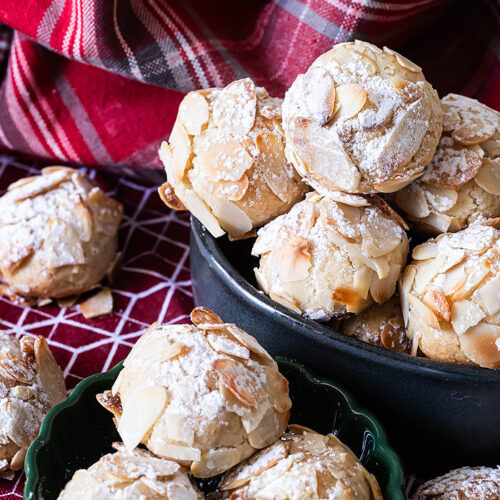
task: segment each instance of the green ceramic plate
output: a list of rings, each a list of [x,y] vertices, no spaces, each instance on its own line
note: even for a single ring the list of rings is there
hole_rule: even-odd
[[[110,414],[97,403],[95,395],[110,388],[122,367],[121,363],[108,372],[90,377],[78,384],[67,400],[52,409],[43,422],[39,436],[29,449],[26,459],[26,483],[24,499],[49,500],[56,499],[61,490],[77,469],[89,467],[103,455],[112,451],[111,443],[119,439]],[[290,382],[290,395],[293,402],[291,422],[308,426],[321,433],[333,432],[356,453],[365,467],[376,476],[386,500],[405,500],[403,484],[404,477],[401,463],[397,455],[388,443],[385,432],[376,418],[369,412],[359,406],[349,393],[330,380],[318,377],[302,365],[284,358],[277,358],[280,370]],[[205,492],[213,491],[217,480],[206,480],[199,484]]]

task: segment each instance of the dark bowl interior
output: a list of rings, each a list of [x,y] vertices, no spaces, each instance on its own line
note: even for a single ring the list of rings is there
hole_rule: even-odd
[[[500,434],[498,430],[498,416],[500,412],[500,372],[478,367],[460,366],[437,362],[424,358],[416,358],[368,344],[335,331],[331,326],[309,320],[277,304],[257,289],[253,269],[259,261],[250,255],[253,239],[230,242],[226,236],[215,240],[196,219],[192,218],[191,247],[191,269],[196,303],[214,309],[225,321],[234,322],[257,338],[272,355],[282,355],[296,359],[323,375],[330,377],[342,384],[381,419],[394,446],[401,455],[408,469],[423,475],[438,474],[459,466],[470,465],[497,465],[500,447]]]
[[[119,439],[110,414],[96,402],[96,394],[110,388],[121,368],[121,364],[109,372],[91,377],[77,386],[69,398],[50,412],[44,421],[39,437],[30,448],[26,461],[27,479],[24,499],[45,500],[56,499],[61,490],[77,469],[88,467],[105,454],[112,451],[111,444]],[[333,432],[354,451],[366,468],[376,476],[387,500],[404,500],[402,466],[395,452],[388,445],[384,431],[374,416],[360,407],[348,392],[327,379],[318,378],[303,366],[279,357],[278,362],[281,371],[289,381],[292,403],[291,422],[305,425],[323,433]],[[197,481],[205,494],[215,490],[220,478]]]

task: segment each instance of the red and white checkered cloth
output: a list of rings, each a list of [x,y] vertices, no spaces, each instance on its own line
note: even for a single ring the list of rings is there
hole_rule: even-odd
[[[90,165],[122,165],[132,167],[159,167],[156,151],[160,140],[169,134],[183,92],[197,88],[224,85],[235,79],[248,75],[275,95],[282,95],[298,73],[303,72],[314,59],[337,42],[361,38],[379,45],[388,45],[414,60],[423,67],[426,75],[442,95],[452,91],[476,97],[500,110],[500,9],[498,0],[294,0],[63,0],[0,0],[0,21],[16,30],[5,76],[0,93],[0,146],[34,156]],[[0,37],[0,60],[4,43]]]
[[[157,153],[159,142],[168,135],[184,92],[197,88],[224,85],[237,78],[249,76],[276,96],[282,96],[297,74],[304,71],[315,58],[336,43],[357,38],[392,47],[418,63],[442,96],[451,91],[475,97],[500,111],[500,8],[497,0],[250,0],[0,0],[0,148],[11,156],[0,155],[0,195],[10,182],[36,171],[36,164],[20,160],[20,155],[58,162],[97,166],[160,168]],[[123,175],[123,171],[113,174],[90,170],[90,175],[127,207],[120,233],[121,246],[125,253],[124,268],[113,288],[115,312],[109,316],[85,321],[76,306],[68,310],[50,306],[38,309],[16,306],[0,297],[0,327],[15,335],[45,335],[64,369],[69,388],[91,374],[108,369],[124,357],[144,328],[154,321],[184,322],[193,306],[189,270],[188,218],[184,215],[168,211],[159,200],[154,186]],[[13,482],[0,481],[0,498],[21,498],[25,476],[19,472]]]

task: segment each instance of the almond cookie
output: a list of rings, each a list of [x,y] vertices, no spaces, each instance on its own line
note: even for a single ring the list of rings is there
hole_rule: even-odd
[[[500,113],[472,99],[454,94],[450,94],[442,99],[444,113],[443,133],[432,161],[426,168],[423,176],[391,197],[399,208],[405,212],[411,225],[416,229],[428,234],[438,234],[444,232],[454,232],[465,228],[471,223],[500,216]]]
[[[459,232],[443,234],[413,249],[413,262],[407,266],[402,276],[400,286],[401,304],[408,335],[413,341],[413,354],[419,346],[423,353],[431,359],[452,363],[469,364],[496,369],[500,369],[500,232],[496,227],[500,221],[496,219],[483,224],[474,224]]]
[[[201,500],[203,497],[196,486],[192,484],[184,468],[176,462],[160,458],[145,450],[139,449],[129,450],[115,442],[114,446],[118,451],[104,456],[97,462],[87,469],[77,470],[57,499],[62,500],[155,500],[160,499],[171,500]]]
[[[406,334],[406,330],[403,319],[399,297],[395,295],[387,302],[381,305],[376,304],[361,313],[342,321],[341,330],[343,333],[354,337],[365,342],[369,343],[395,351],[409,354],[411,350],[411,341]]]
[[[325,189],[356,193],[394,192],[407,185],[422,174],[425,167],[431,160],[441,135],[442,123],[442,111],[437,93],[425,79],[420,67],[386,47],[382,50],[367,42],[355,41],[336,45],[316,60],[304,75],[299,75],[286,94],[283,105],[283,126],[287,139],[286,155],[304,179],[317,190]]]
[[[200,307],[193,310],[191,317],[194,324],[170,325],[153,324],[139,340],[124,362],[124,367],[111,390],[98,397],[101,403],[116,415],[118,431],[129,450],[142,443],[157,455],[181,462],[189,467],[195,477],[210,477],[225,471],[260,449],[275,441],[287,426],[291,404],[288,394],[288,382],[279,372],[275,362],[253,337],[232,324],[224,324],[216,314],[205,308]]]
[[[322,435],[302,426],[290,425],[290,433],[285,434],[272,445],[256,454],[246,462],[240,465],[224,477],[219,488],[223,491],[222,498],[253,500],[297,500],[306,499],[317,500],[334,498],[340,500],[382,500],[382,495],[375,477],[366,470],[351,450],[332,434]]]
[[[169,207],[176,209],[188,209],[217,238],[226,232],[233,238],[242,238],[252,233],[253,228],[260,226],[288,210],[293,204],[301,199],[306,189],[292,165],[287,162],[284,152],[285,144],[284,134],[281,125],[281,99],[270,97],[264,88],[257,87],[247,78],[232,83],[222,89],[216,88],[189,92],[180,105],[177,118],[170,136],[170,144],[163,142],[159,154],[167,172],[167,182],[159,190],[160,196]]]
[[[33,440],[37,437],[42,420],[51,408],[66,398],[66,390],[63,375],[51,352],[45,339],[40,336],[35,339],[28,337],[17,338],[0,331],[0,478],[13,478],[13,471],[23,467],[26,453]]]
[[[309,192],[305,200],[295,205],[289,213],[276,219],[260,230],[251,254],[261,256],[259,267],[254,270],[260,288],[275,301],[296,312],[312,319],[323,321],[351,313],[359,313],[374,302],[385,303],[393,294],[401,271],[406,262],[409,241],[403,228],[404,223],[378,196],[364,197],[333,192],[326,196]]]
[[[493,468],[483,467],[464,467],[459,469],[453,470],[444,475],[427,482],[419,487],[413,497],[414,500],[500,500],[500,467]]]
[[[79,294],[97,285],[112,268],[116,258],[117,232],[123,213],[122,205],[110,198],[82,172],[64,167],[49,167],[43,169],[41,175],[21,179],[8,187],[8,192],[0,198],[0,273],[10,289],[3,293],[25,297],[56,298]]]

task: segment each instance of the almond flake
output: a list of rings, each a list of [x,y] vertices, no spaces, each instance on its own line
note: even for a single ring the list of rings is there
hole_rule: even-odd
[[[118,425],[118,431],[122,439],[125,446],[130,450],[134,449],[142,440],[154,424],[161,414],[167,402],[167,393],[165,387],[155,386],[150,386],[145,388],[138,388],[129,395],[125,404],[123,404],[123,412]]]
[[[10,469],[14,471],[20,470],[24,465],[27,449],[23,448],[23,449],[18,450],[14,456],[13,457],[10,463]]]
[[[120,396],[117,394],[113,394],[111,390],[107,390],[102,393],[96,395],[96,399],[100,404],[114,415],[114,417],[119,419],[121,417],[123,410]]]
[[[447,300],[443,292],[439,290],[431,289],[423,296],[423,301],[427,306],[431,308],[436,315],[446,321],[450,321],[451,314],[450,313],[450,308]]]
[[[301,236],[294,236],[285,243],[279,271],[280,278],[284,281],[299,281],[307,278],[309,269],[312,266],[310,248],[308,240]]]
[[[401,190],[396,193],[396,204],[405,212],[410,215],[419,219],[427,217],[430,213],[430,209],[423,189],[417,184],[411,186],[406,190]]]
[[[429,308],[415,296],[410,293],[406,293],[406,297],[415,314],[423,320],[426,324],[435,329],[439,329],[439,322],[437,318],[430,308]]]
[[[38,375],[42,386],[47,395],[50,402],[51,406],[55,405],[66,399],[66,388],[64,382],[64,378],[61,369],[57,363],[44,337],[38,336],[35,341],[34,346],[34,351]]]
[[[208,123],[209,117],[209,104],[200,92],[192,91],[185,96],[180,105],[178,113],[188,134],[193,135],[199,135],[201,132],[203,127]]]
[[[76,296],[72,296],[58,299],[56,301],[59,307],[64,308],[69,308],[73,307],[76,303],[78,301],[79,297],[78,295],[74,295]]]
[[[251,231],[253,226],[251,220],[245,212],[234,203],[219,197],[213,197],[208,201],[221,226],[232,236],[238,237],[242,236]]]
[[[235,326],[227,326],[227,331],[244,346],[252,352],[263,358],[269,362],[274,366],[275,362],[269,354],[258,342],[254,337],[250,335],[246,332]]]
[[[395,76],[390,77],[390,80],[397,92],[403,99],[406,103],[411,103],[421,98],[422,94],[422,88],[414,83],[399,77],[395,75]]]
[[[486,310],[491,317],[500,311],[500,274],[496,274],[493,278],[489,280],[477,290],[478,299],[480,300],[481,304]]]
[[[397,52],[385,46],[384,45],[383,51],[391,55],[395,56],[396,59],[399,65],[412,72],[417,73],[421,72],[422,68],[408,59]]]
[[[255,121],[257,105],[257,101],[255,85],[248,77],[231,83],[222,90],[216,100],[213,106],[213,122],[217,127],[227,129],[237,134],[248,134],[252,128]]]
[[[199,449],[180,444],[176,444],[165,442],[159,442],[155,447],[154,451],[157,455],[175,460],[190,462],[197,462],[201,460],[201,453]]]
[[[352,287],[345,286],[341,286],[336,289],[332,292],[332,300],[347,306],[350,308],[354,308],[358,306],[362,301],[361,297],[358,294]]]
[[[289,299],[278,294],[274,292],[270,292],[269,295],[271,299],[283,306],[299,314],[303,314],[300,308],[293,302]]]
[[[364,106],[367,98],[366,92],[362,86],[358,84],[345,84],[336,88],[337,102],[341,105],[335,116],[335,120],[350,118],[358,114]]]
[[[495,325],[485,324],[479,324],[469,330],[459,338],[462,350],[467,357],[477,364],[484,367],[495,369],[500,369],[500,350],[498,346],[498,340],[500,337],[500,327]]]
[[[436,257],[438,251],[438,247],[436,243],[431,242],[427,242],[416,246],[413,250],[412,254],[412,258],[416,260],[425,260]]]
[[[173,187],[167,182],[164,182],[158,189],[158,193],[162,201],[170,208],[174,210],[186,210],[186,208],[176,195]]]
[[[435,258],[428,260],[419,262],[417,268],[417,273],[415,277],[414,287],[418,295],[420,295],[424,293],[429,283],[441,272],[444,265],[446,261],[446,256],[439,254]]]
[[[204,324],[224,324],[223,320],[214,312],[206,307],[198,306],[192,310],[191,315],[190,313],[190,318],[193,324],[197,325]]]
[[[468,300],[461,300],[463,301],[453,302],[451,310],[451,323],[457,335],[461,336],[470,328],[478,324],[485,316],[485,314],[479,306],[473,302]]]
[[[481,167],[474,178],[476,184],[489,193],[495,195],[500,195],[500,157],[494,160],[484,159]]]
[[[401,190],[423,174],[420,172],[409,177],[399,178],[390,178],[384,181],[385,182],[374,183],[373,186],[376,191],[383,193],[393,193]]]
[[[290,410],[292,403],[289,397],[289,384],[287,379],[275,368],[265,366],[264,371],[266,375],[266,388],[272,399],[274,409],[280,413]],[[273,430],[274,432],[274,425]]]
[[[311,118],[321,126],[325,125],[333,115],[336,96],[335,85],[331,75],[323,68],[313,66],[304,75],[303,80],[305,95],[305,104],[309,112]]]
[[[113,299],[111,291],[108,287],[106,287],[82,303],[80,305],[80,310],[83,315],[86,319],[94,318],[100,316],[111,314],[113,310]]]

